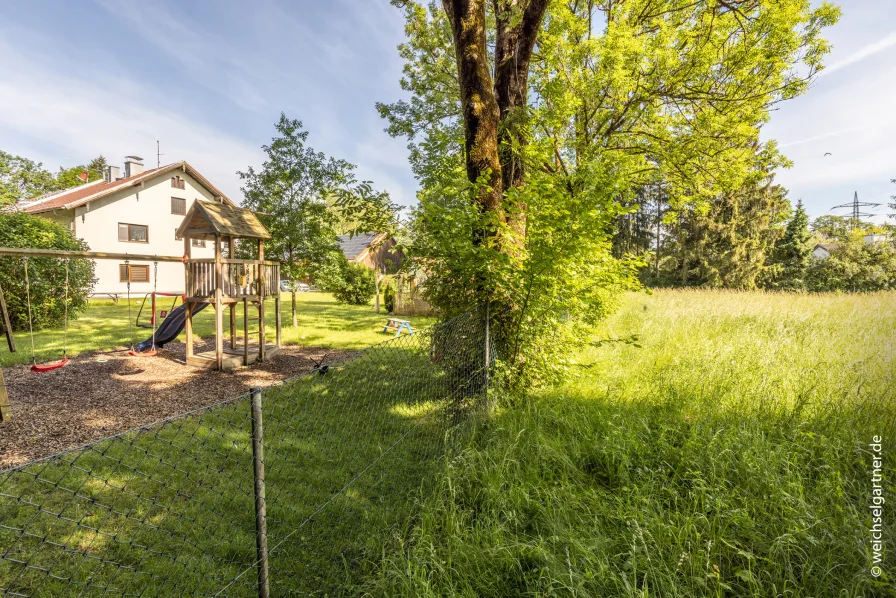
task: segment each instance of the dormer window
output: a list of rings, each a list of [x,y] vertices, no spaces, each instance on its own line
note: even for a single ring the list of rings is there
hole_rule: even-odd
[[[185,188],[185,180],[178,176],[173,176],[175,177],[171,177],[171,187],[174,188],[184,190]]]

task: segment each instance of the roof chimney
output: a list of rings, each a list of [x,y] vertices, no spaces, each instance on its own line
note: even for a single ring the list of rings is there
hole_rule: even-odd
[[[131,155],[130,156],[126,156],[124,162],[125,178],[131,177],[143,173],[143,158]]]
[[[117,181],[120,177],[120,168],[117,166],[113,166],[109,165],[107,167],[105,179],[108,182],[113,182]]]

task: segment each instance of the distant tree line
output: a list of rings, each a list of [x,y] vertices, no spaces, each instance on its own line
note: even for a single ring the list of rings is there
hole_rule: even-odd
[[[614,224],[613,253],[619,258],[626,256],[639,257],[644,264],[639,274],[644,285],[659,287],[704,287],[806,291],[867,291],[896,289],[896,227],[871,223],[834,215],[823,215],[811,221],[799,200],[793,208],[786,196],[786,189],[774,183],[772,174],[758,173],[739,187],[708,200],[673,206],[660,180],[635,190],[630,199],[621,199],[622,209]],[[830,257],[813,257],[813,248],[823,242]],[[884,235],[879,241],[866,242],[866,235]]]
[[[0,206],[13,204],[48,193],[63,190],[83,183],[103,179],[108,160],[101,155],[87,163],[69,167],[60,167],[55,174],[44,168],[42,163],[38,162],[0,150]],[[87,175],[87,181],[79,178],[85,171]]]

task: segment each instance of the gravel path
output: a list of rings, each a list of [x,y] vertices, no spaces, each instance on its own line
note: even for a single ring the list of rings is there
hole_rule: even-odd
[[[279,355],[269,361],[229,373],[199,369],[184,365],[184,343],[176,342],[170,344],[154,358],[129,357],[126,350],[112,353],[86,353],[73,358],[67,367],[44,373],[33,373],[26,364],[3,369],[12,408],[12,419],[0,423],[0,469],[17,465],[126,430],[247,393],[251,386],[266,386],[288,377],[315,369],[315,362],[325,357],[328,361],[345,353],[312,347],[283,346]],[[195,352],[213,349],[196,342]]]

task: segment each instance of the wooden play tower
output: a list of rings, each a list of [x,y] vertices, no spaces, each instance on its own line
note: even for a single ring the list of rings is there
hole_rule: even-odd
[[[264,241],[270,238],[270,234],[251,211],[226,204],[196,201],[188,212],[176,233],[184,242],[185,288],[186,319],[185,324],[187,365],[229,371],[276,355],[280,350],[281,340],[279,263],[264,261]],[[194,354],[192,316],[204,304],[215,306],[215,350]],[[274,298],[276,330],[275,344],[266,344],[265,331],[265,299]],[[258,258],[253,260],[234,259],[237,239],[256,242]],[[191,259],[191,248],[194,243],[213,242],[216,256],[211,259]],[[238,347],[236,337],[236,305],[243,304],[242,343]],[[229,344],[225,347],[224,316],[225,308],[229,313]],[[224,259],[222,247],[226,243],[229,255]],[[257,342],[250,343],[251,336],[257,336]],[[257,312],[250,319],[250,311]]]

